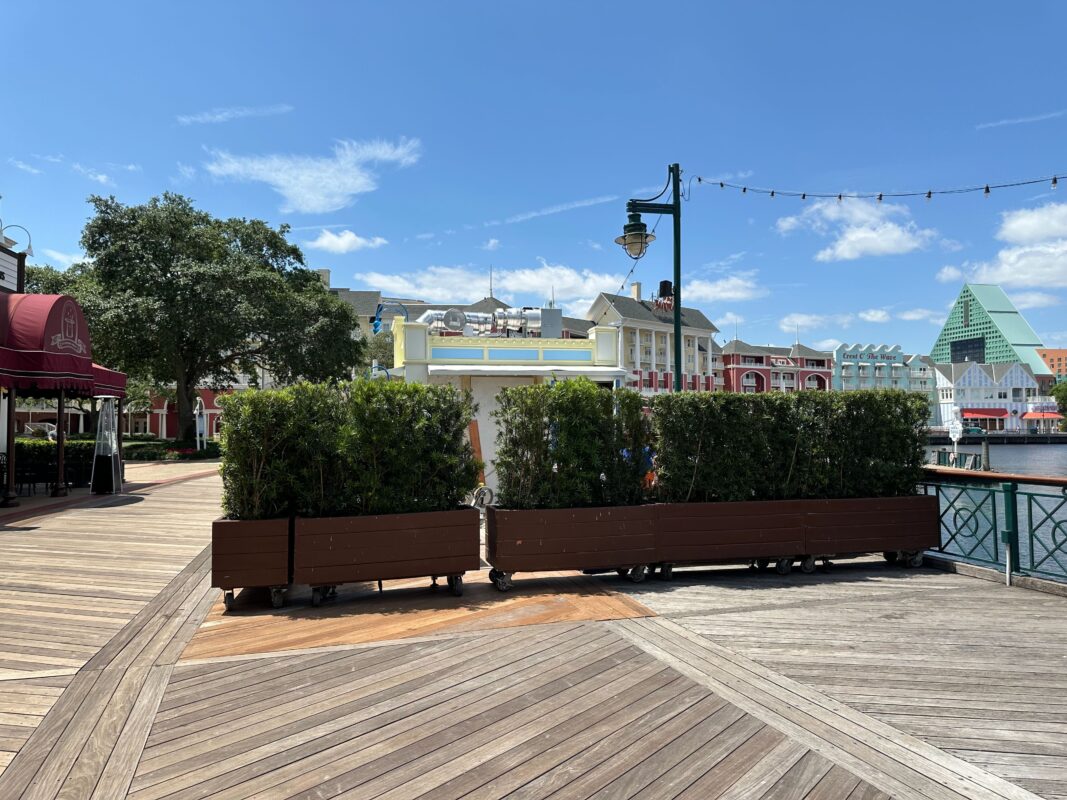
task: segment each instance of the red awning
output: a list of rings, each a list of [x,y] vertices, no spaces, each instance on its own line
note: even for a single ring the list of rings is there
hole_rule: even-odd
[[[126,395],[127,374],[106,368],[93,362],[92,367],[94,386],[93,397],[109,396],[122,398]]]
[[[1008,409],[998,408],[965,408],[961,410],[963,419],[989,419],[1004,418],[1008,416]]]
[[[1055,412],[1036,412],[1032,411],[1023,413],[1021,417],[1023,419],[1064,419],[1063,415]]]

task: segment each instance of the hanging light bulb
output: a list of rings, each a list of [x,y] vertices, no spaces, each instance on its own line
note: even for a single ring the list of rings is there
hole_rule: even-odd
[[[925,196],[925,197],[927,201],[931,200],[932,196],[932,192],[933,191],[929,190],[928,191]]]
[[[990,188],[987,184],[984,188],[984,196],[988,197],[991,193]]]
[[[837,200],[840,204],[843,200],[843,194],[838,193],[840,194],[837,196]]]
[[[770,197],[773,198],[775,197],[775,192],[776,191],[772,190],[770,192]]]
[[[747,193],[747,187],[742,187],[742,193]]]
[[[1053,176],[1051,183],[1051,187],[1054,191],[1056,189],[1058,184],[1058,180],[1056,176]]]
[[[877,196],[877,202],[880,203],[883,201],[883,193],[879,193]]]
[[[801,201],[806,200],[806,193],[802,193],[801,196]]]

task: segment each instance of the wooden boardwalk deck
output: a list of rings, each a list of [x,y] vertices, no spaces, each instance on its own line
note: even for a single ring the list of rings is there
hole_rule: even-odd
[[[632,585],[612,577],[546,576],[503,596],[474,582],[462,600],[403,581],[381,596],[353,586],[335,604],[312,610],[298,592],[282,613],[253,608],[223,617],[208,586],[208,521],[217,513],[218,480],[207,478],[148,491],[139,502],[107,509],[71,509],[0,533],[0,552],[22,561],[0,581],[6,630],[0,643],[0,740],[10,762],[0,776],[0,798],[435,798],[819,798],[1031,799],[1067,797],[1067,600],[933,571],[897,571],[864,562],[825,575],[780,577],[736,571],[676,572],[676,582]],[[58,613],[46,604],[16,603],[37,580],[60,604]]]

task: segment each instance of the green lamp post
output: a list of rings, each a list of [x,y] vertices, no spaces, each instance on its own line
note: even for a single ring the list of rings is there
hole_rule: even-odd
[[[647,232],[647,226],[641,219],[641,213],[669,215],[673,218],[674,250],[673,281],[674,367],[674,391],[682,391],[681,285],[681,206],[680,183],[681,170],[679,164],[671,164],[668,169],[668,183],[657,197],[646,199],[629,199],[626,205],[628,220],[623,229],[623,235],[615,239],[616,243],[622,246],[628,255],[636,260],[644,256],[649,243],[655,240],[655,236]],[[667,193],[671,189],[671,203],[654,202]]]

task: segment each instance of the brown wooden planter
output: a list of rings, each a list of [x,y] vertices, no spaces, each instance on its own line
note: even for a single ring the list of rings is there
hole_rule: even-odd
[[[805,553],[814,556],[862,554],[876,552],[916,552],[939,546],[940,540],[939,501],[935,495],[916,495],[907,497],[818,500],[806,501],[805,524]]]
[[[743,502],[693,503],[673,503],[657,505],[656,546],[656,562],[672,564],[710,564],[756,559],[794,558],[805,553],[805,512],[807,501],[748,501]]]
[[[293,582],[314,587],[336,586],[344,583],[433,576],[448,576],[450,585],[458,595],[464,571],[480,569],[479,546],[479,513],[476,508],[452,511],[403,514],[312,518],[297,518],[295,525]],[[313,596],[313,603],[321,596],[317,591]]]
[[[289,541],[290,519],[283,518],[263,520],[240,520],[218,519],[212,523],[212,586],[226,590],[225,596],[227,607],[233,604],[233,589],[256,587],[272,587],[272,600],[277,607],[281,604],[280,588],[290,584],[289,567]]]
[[[642,568],[655,562],[655,505],[636,506],[526,510],[487,509],[488,537],[488,559],[494,568],[491,576],[500,589],[510,587],[510,573],[532,571],[616,569]]]

